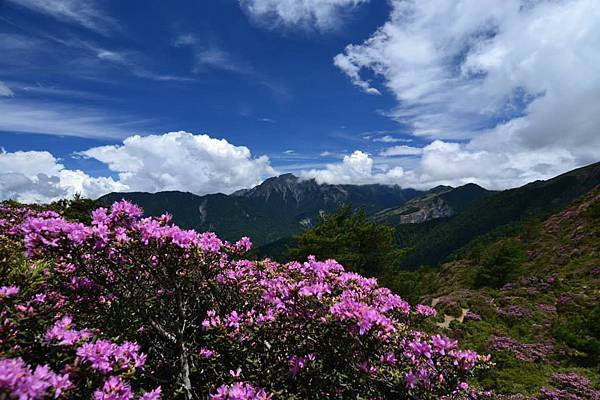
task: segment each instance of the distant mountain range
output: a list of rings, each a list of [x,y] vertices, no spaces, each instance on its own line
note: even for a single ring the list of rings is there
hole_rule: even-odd
[[[478,239],[529,221],[542,220],[600,184],[600,163],[596,163],[566,173],[545,181],[536,181],[518,188],[484,194],[450,218],[443,218],[419,224],[401,224],[393,215],[381,221],[395,225],[399,244],[403,247],[412,247],[411,251],[400,261],[404,267],[413,268],[422,265],[436,265],[443,261],[473,240]],[[468,189],[466,199],[472,200],[473,189]],[[461,200],[451,199],[451,204],[460,204]],[[454,190],[464,191],[465,186]]]
[[[596,163],[545,181],[537,181],[519,188],[502,191],[490,191],[472,183],[458,187],[441,186],[425,191],[382,185],[341,185],[319,184],[314,180],[303,180],[291,174],[270,178],[254,188],[241,190],[229,195],[219,193],[201,196],[177,191],[153,193],[110,193],[100,198],[99,202],[107,205],[124,198],[142,206],[146,214],[155,216],[169,211],[173,216],[174,222],[183,227],[202,231],[211,229],[227,240],[235,240],[242,236],[250,236],[256,245],[268,249],[276,249],[279,254],[283,253],[292,236],[316,223],[320,216],[331,212],[344,203],[362,207],[375,221],[395,226],[400,246],[412,249],[401,262],[407,267],[415,267],[424,264],[435,265],[477,237],[532,216],[544,217],[600,184],[600,163]]]
[[[448,186],[439,186],[434,188],[422,195],[408,201],[402,205],[380,211],[373,215],[374,220],[380,222],[406,224],[412,224],[421,223],[436,219],[452,217],[467,208],[473,203],[483,197],[494,193],[483,188],[475,184],[471,183],[455,188]]]
[[[291,174],[285,174],[280,176],[267,179],[261,184],[251,189],[241,190],[230,195],[214,194],[200,196],[189,193],[175,192],[144,193],[140,192],[126,193],[110,193],[98,199],[102,204],[109,204],[123,198],[138,204],[144,208],[146,214],[155,216],[169,211],[173,216],[174,222],[183,227],[214,231],[225,239],[234,240],[246,235],[251,237],[256,244],[261,245],[298,233],[301,229],[312,226],[322,214],[329,213],[342,204],[350,203],[357,207],[364,207],[369,214],[400,205],[425,193],[411,189],[403,189],[398,186],[372,185],[320,185],[314,180],[303,180]]]

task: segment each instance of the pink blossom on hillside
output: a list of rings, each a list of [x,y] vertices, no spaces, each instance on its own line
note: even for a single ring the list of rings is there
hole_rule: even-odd
[[[55,373],[46,365],[39,365],[33,370],[20,358],[12,359],[0,359],[0,394],[3,390],[7,390],[10,395],[16,398],[27,400],[43,399],[50,391],[54,392],[55,397],[60,396],[64,391],[73,387],[68,374],[61,375]]]
[[[8,298],[14,296],[18,294],[20,290],[20,288],[16,286],[2,286],[4,287],[0,287],[0,299],[3,298]]]
[[[438,311],[434,308],[426,305],[421,304],[417,304],[415,308],[416,308],[416,313],[423,316],[436,316]]]
[[[206,252],[215,253],[219,251],[221,247],[222,243],[215,233],[211,232],[205,232],[200,235],[199,245],[201,249]]]
[[[210,396],[211,400],[269,400],[272,398],[272,394],[267,393],[266,391],[260,388],[256,388],[247,383],[236,383],[230,386],[224,385],[220,386],[215,393]]]
[[[80,331],[73,329],[72,318],[70,315],[66,315],[55,323],[45,334],[45,339],[49,341],[58,341],[58,345],[63,345],[70,346],[80,341],[89,339],[92,335],[91,331],[85,330]]]
[[[77,349],[77,356],[81,358],[84,362],[88,362],[92,368],[104,373],[109,373],[115,370],[126,370],[130,368],[141,368],[145,363],[146,359],[146,355],[139,352],[139,347],[136,343],[126,342],[121,345],[118,345],[107,340],[99,340],[93,343],[86,343]]]
[[[104,383],[101,390],[100,388],[94,392],[94,400],[129,400],[134,398],[134,394],[130,386],[126,383],[119,377],[115,376],[110,376]]]

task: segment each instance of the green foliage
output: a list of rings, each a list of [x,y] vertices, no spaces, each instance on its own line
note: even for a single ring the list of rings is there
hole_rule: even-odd
[[[60,212],[66,219],[73,221],[81,222],[87,224],[91,224],[91,212],[99,207],[99,203],[95,200],[84,198],[81,195],[77,194],[71,199],[64,199],[54,202],[49,205],[50,209]]]
[[[519,267],[526,259],[526,254],[520,241],[515,238],[507,238],[481,250],[479,257],[479,266],[474,278],[474,288],[486,287],[499,288],[505,285],[509,280],[515,276]]]
[[[567,318],[563,317],[555,321],[552,327],[552,333],[555,339],[580,352],[576,357],[583,365],[596,366],[600,364],[600,304],[596,304],[593,308],[589,309],[582,308],[578,308],[577,313],[569,313]]]
[[[380,279],[380,283],[394,292],[398,294],[408,301],[414,303],[420,302],[421,298],[425,295],[436,292],[439,288],[436,271],[428,267],[424,267],[416,271],[395,270],[385,273]]]
[[[47,204],[30,204],[26,205],[13,200],[7,200],[0,202],[1,206],[11,207],[15,208],[26,207],[33,210],[39,211],[48,210],[57,212],[64,216],[67,220],[81,222],[87,224],[91,223],[91,212],[101,206],[101,205],[98,201],[83,197],[79,194],[75,194],[72,199],[63,199]]]
[[[513,355],[506,352],[499,352],[494,355],[495,368],[492,368],[481,381],[483,386],[495,388],[496,393],[505,394],[512,394],[516,393],[525,394],[533,394],[540,387],[546,384],[547,378],[551,371],[547,365],[543,365],[531,363],[523,363],[516,359]]]
[[[289,250],[289,259],[303,259],[310,255],[314,255],[319,259],[335,259],[352,270],[370,275],[378,275],[391,267],[402,253],[395,243],[393,227],[381,225],[367,218],[365,210],[354,210],[350,204],[341,207],[333,213],[322,218],[314,228],[307,229],[295,238],[297,246]]]

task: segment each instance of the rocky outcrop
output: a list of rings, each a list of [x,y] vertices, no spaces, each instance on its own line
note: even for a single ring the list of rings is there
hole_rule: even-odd
[[[428,202],[421,203],[415,211],[400,215],[400,223],[404,224],[413,223],[420,223],[439,218],[444,218],[452,216],[455,214],[454,210],[440,198],[436,198]]]

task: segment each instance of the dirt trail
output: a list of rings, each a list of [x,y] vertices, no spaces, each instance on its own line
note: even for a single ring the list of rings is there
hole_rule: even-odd
[[[466,315],[469,311],[469,308],[461,308],[461,315],[458,317],[451,316],[446,314],[444,314],[444,322],[436,323],[437,326],[446,329],[448,329],[451,322],[456,320],[457,321],[461,323],[463,322]],[[432,307],[436,307],[434,306],[439,302],[439,298],[434,298],[432,301]]]

